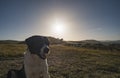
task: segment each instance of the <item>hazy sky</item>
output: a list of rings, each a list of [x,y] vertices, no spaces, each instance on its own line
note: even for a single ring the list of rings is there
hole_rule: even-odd
[[[32,35],[38,35],[53,36],[57,38],[62,38],[65,40],[81,40],[88,39],[107,40],[120,40],[120,0],[0,0],[0,40],[6,40],[10,39],[15,40],[23,40],[28,37]],[[55,29],[57,25],[58,27],[59,28]],[[56,21],[57,19],[57,23],[56,25]]]

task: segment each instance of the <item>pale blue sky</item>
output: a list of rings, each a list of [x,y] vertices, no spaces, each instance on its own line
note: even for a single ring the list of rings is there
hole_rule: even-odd
[[[0,0],[0,40],[6,40],[10,39],[15,40],[23,40],[28,37],[32,35],[38,35],[53,36],[57,38],[62,38],[66,40],[82,40],[87,39],[106,40],[120,40],[120,0]],[[53,22],[56,18],[61,21],[64,22],[64,32],[63,32],[59,34],[56,32],[53,33],[52,24],[55,22]]]

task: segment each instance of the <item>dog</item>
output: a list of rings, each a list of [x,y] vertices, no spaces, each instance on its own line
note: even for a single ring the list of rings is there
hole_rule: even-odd
[[[28,48],[27,49],[27,50],[24,54],[24,64],[22,69],[20,70],[10,70],[8,73],[8,74],[7,78],[50,78],[50,76],[48,70],[47,58],[46,55],[49,54],[49,42],[47,38],[48,37],[40,36],[33,36],[28,38],[25,40],[25,44],[26,43]]]
[[[7,78],[26,78],[25,72],[24,69],[24,65],[23,68],[19,70],[12,69],[8,71],[7,76]]]

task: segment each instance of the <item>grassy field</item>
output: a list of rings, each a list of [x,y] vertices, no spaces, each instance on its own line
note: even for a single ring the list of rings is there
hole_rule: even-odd
[[[51,52],[49,56],[48,57],[49,70],[51,77],[52,78],[120,78],[120,52],[115,51],[113,52],[105,50],[97,50],[89,49],[74,47],[59,45],[51,45],[50,48]],[[13,68],[15,69],[19,69],[22,67],[23,61],[23,55],[25,51],[26,47],[24,44],[0,44],[0,78],[6,78],[6,75],[8,70]]]

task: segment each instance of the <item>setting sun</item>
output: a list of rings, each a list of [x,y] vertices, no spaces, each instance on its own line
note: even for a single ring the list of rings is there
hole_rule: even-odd
[[[59,34],[63,34],[65,31],[65,23],[62,21],[57,19],[53,22],[52,27],[53,27],[52,30],[54,33]]]

